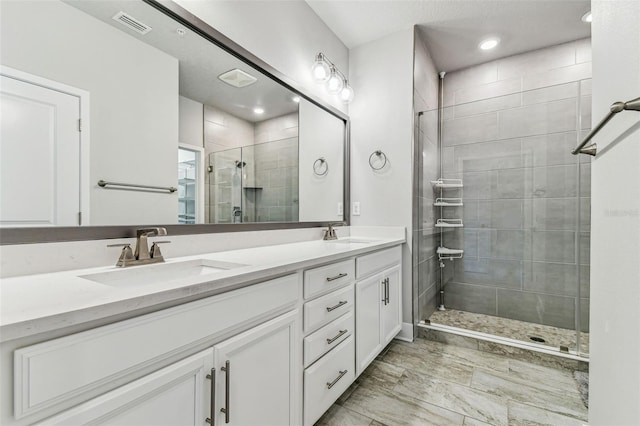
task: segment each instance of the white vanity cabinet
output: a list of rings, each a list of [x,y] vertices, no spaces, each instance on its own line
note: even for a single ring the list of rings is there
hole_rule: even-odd
[[[358,279],[356,285],[356,376],[361,374],[386,345],[398,334],[402,327],[401,296],[401,250],[399,246],[357,258],[356,266]]]
[[[215,424],[225,424],[225,409],[231,424],[255,424],[258,418],[261,424],[292,425],[300,423],[300,397],[301,367],[300,342],[301,316],[298,308],[301,274],[294,274],[197,301],[26,347],[14,350],[14,417],[18,424],[28,424],[45,419],[47,423],[75,424],[64,420],[68,415],[79,418],[110,419],[115,421],[95,420],[109,424],[156,424],[145,420],[141,423],[122,422],[118,419],[173,407],[171,402],[162,403],[162,394],[177,401],[175,415],[160,416],[172,422],[158,424],[203,424],[213,411]],[[212,381],[205,376],[210,375],[213,369],[215,404],[211,405],[211,397],[203,404],[202,396],[210,393]],[[210,349],[197,355],[192,359],[194,353],[207,347],[208,343]]]

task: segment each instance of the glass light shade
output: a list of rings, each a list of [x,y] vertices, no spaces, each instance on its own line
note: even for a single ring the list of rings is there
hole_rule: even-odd
[[[335,68],[332,68],[330,76],[327,82],[327,90],[331,93],[336,94],[340,92],[343,88],[344,83],[342,78],[336,72]]]
[[[345,80],[343,89],[340,92],[340,99],[345,103],[350,103],[354,98],[354,90]]]
[[[318,83],[326,82],[330,77],[331,71],[329,66],[325,60],[320,56],[318,56],[311,69],[314,80]]]

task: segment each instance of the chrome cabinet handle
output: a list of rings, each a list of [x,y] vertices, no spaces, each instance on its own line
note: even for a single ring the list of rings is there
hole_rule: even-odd
[[[331,344],[334,342],[346,333],[349,331],[346,329],[343,330],[339,330],[339,332],[335,337],[326,339],[327,343],[327,344]]]
[[[340,301],[339,303],[331,307],[326,307],[327,312],[330,312],[348,303],[348,301]]]
[[[207,374],[206,378],[211,380],[210,391],[210,417],[205,419],[207,423],[212,424],[215,414],[215,368],[212,368],[210,374]]]
[[[327,276],[326,281],[330,282],[347,276],[349,274],[345,273],[341,273],[333,277],[328,277]]]
[[[230,423],[230,415],[229,411],[230,401],[230,361],[227,360],[225,363],[225,366],[220,369],[225,372],[225,407],[220,409],[221,412],[225,414],[225,423]]]
[[[381,282],[383,290],[383,297],[382,302],[386,305],[387,298],[387,294],[386,279],[383,279]]]
[[[339,369],[339,373],[338,377],[331,382],[327,382],[326,384],[328,389],[331,389],[347,372],[347,370],[344,370],[340,371]]]
[[[390,280],[388,277],[385,279],[386,285],[386,304],[389,304],[390,298],[389,300],[390,294],[390,289],[389,284]]]

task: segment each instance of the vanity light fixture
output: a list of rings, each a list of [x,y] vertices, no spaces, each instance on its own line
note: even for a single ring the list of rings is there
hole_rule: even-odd
[[[581,20],[586,23],[591,23],[592,21],[592,15],[591,11],[587,11],[581,18]]]
[[[327,91],[338,96],[343,103],[350,103],[354,97],[354,90],[349,84],[345,75],[336,67],[334,63],[327,58],[324,54],[320,52],[316,55],[316,59],[312,66],[312,73],[314,80],[318,83],[325,83]]]
[[[489,38],[484,40],[479,44],[479,48],[482,50],[490,50],[494,48],[499,44],[500,40],[499,38]]]
[[[264,113],[265,112],[263,108],[257,107],[253,109],[253,111],[254,113],[259,115]]]

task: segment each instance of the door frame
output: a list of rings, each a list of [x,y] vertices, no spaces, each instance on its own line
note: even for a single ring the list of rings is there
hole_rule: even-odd
[[[80,180],[79,185],[79,210],[81,214],[80,226],[86,226],[91,225],[90,220],[90,123],[90,94],[88,91],[71,86],[52,80],[12,68],[4,65],[0,65],[0,75],[30,84],[36,85],[41,87],[63,93],[72,96],[77,97],[79,101],[81,126],[79,134],[79,152],[80,156],[79,173]]]
[[[204,161],[205,153],[205,148],[186,143],[179,142],[178,147],[180,149],[191,151],[196,153],[197,170],[196,189],[197,193],[196,210],[196,224],[202,224],[207,223],[205,219],[205,205],[204,201],[205,197],[205,176],[204,171],[205,165]]]

